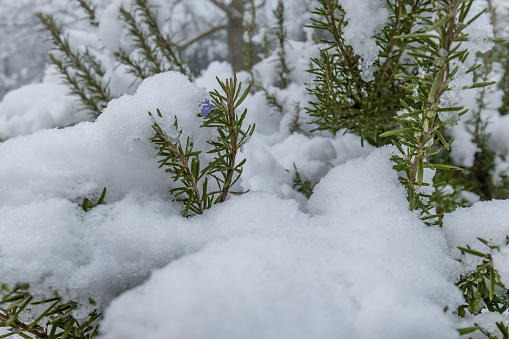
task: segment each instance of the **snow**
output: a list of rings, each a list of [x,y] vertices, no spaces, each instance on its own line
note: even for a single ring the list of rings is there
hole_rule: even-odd
[[[234,73],[232,67],[228,62],[222,61],[213,61],[208,65],[207,69],[203,70],[201,76],[195,79],[195,84],[199,86],[204,87],[209,91],[211,91],[219,86],[216,78],[223,79],[232,78]]]
[[[293,134],[280,143],[271,148],[271,153],[285,169],[293,169],[293,163],[304,177],[309,180],[310,179],[315,185],[331,168],[330,159],[336,158],[337,154],[335,149],[330,139],[318,136],[309,138],[301,134]]]
[[[490,252],[488,247],[476,238],[479,237],[489,241],[494,245],[500,246],[505,244],[508,236],[508,227],[506,222],[509,218],[509,202],[505,200],[496,200],[479,202],[468,208],[460,208],[444,217],[443,227],[445,235],[454,257],[463,259],[465,271],[473,269],[475,265],[481,262],[482,258],[469,255],[462,257],[457,246],[465,247],[468,245],[475,250],[484,253]],[[509,282],[509,258],[507,255],[507,249],[504,247],[500,254],[495,255],[501,260],[495,260],[496,265],[500,265],[501,270],[500,273],[503,281]]]
[[[365,159],[359,159],[335,168],[321,181],[309,203],[310,217],[299,211],[295,203],[264,193],[252,193],[233,199],[199,217],[191,219],[190,223],[219,229],[230,236],[206,245],[199,251],[176,260],[154,273],[145,284],[122,295],[113,301],[106,313],[102,329],[102,338],[158,338],[162,336],[193,338],[334,338],[341,332],[351,338],[456,338],[455,325],[443,311],[444,305],[456,305],[462,298],[449,277],[458,265],[445,255],[445,240],[438,230],[427,228],[414,213],[408,211],[406,197],[388,158],[395,150],[387,148],[373,152]]]
[[[474,166],[475,153],[479,151],[479,147],[472,141],[472,134],[470,133],[465,125],[460,123],[460,124],[452,127],[449,131],[449,135],[456,140],[451,144],[451,157],[453,158],[454,162],[461,166],[470,167]]]
[[[204,96],[203,90],[190,83],[185,76],[176,73],[160,74],[145,81],[134,96],[127,95],[113,101],[95,123],[83,123],[67,129],[40,131],[26,137],[11,139],[1,144],[0,193],[1,227],[3,236],[0,240],[2,282],[10,284],[27,280],[32,281],[35,294],[47,294],[49,290],[58,290],[65,297],[83,302],[94,294],[99,302],[107,301],[124,289],[131,286],[149,273],[151,268],[169,260],[179,251],[179,246],[168,247],[165,222],[157,223],[157,211],[167,209],[180,223],[184,223],[179,210],[166,200],[168,187],[172,184],[163,170],[158,169],[154,148],[148,140],[152,135],[150,118],[146,110],[160,108],[165,115],[161,127],[169,129],[176,114],[184,137],[191,133],[196,146],[205,146],[208,135],[198,126],[202,123],[197,116],[199,109],[198,103]],[[103,187],[107,187],[107,207],[101,206],[86,215],[79,205],[85,197],[97,198]],[[142,254],[145,259],[135,259]],[[138,212],[130,218],[133,210]]]
[[[42,83],[26,85],[12,91],[8,92],[0,103],[0,139],[5,139],[25,134],[29,134],[42,129],[47,129],[57,127],[64,127],[84,120],[87,118],[84,112],[78,112],[76,100],[72,97],[66,95],[68,90],[66,86],[58,82],[52,74],[53,69],[48,69],[47,74]]]
[[[126,95],[112,101],[97,120],[58,130],[46,130],[0,143],[0,208],[2,237],[0,241],[0,273],[4,283],[30,282],[33,295],[42,296],[57,290],[67,300],[76,300],[82,304],[79,317],[91,309],[87,302],[90,296],[106,309],[103,337],[134,337],[150,328],[149,338],[165,333],[188,337],[332,337],[347,332],[352,337],[406,338],[417,333],[423,337],[456,338],[455,323],[442,310],[448,304],[452,309],[462,300],[452,278],[459,267],[449,256],[444,237],[439,230],[426,227],[408,207],[405,194],[389,159],[394,148],[359,149],[359,138],[351,135],[328,138],[295,134],[286,139],[255,134],[243,153],[247,160],[243,186],[251,186],[252,192],[232,199],[200,216],[187,219],[181,217],[179,204],[168,199],[169,177],[157,166],[154,147],[149,142],[152,120],[146,112],[158,108],[165,114],[160,125],[170,133],[173,117],[177,116],[183,135],[192,137],[196,146],[203,147],[214,135],[200,127],[199,103],[205,96],[204,90],[177,73],[169,72],[146,79],[134,95]],[[308,204],[290,187],[292,176],[287,170],[295,161],[313,181],[324,175]],[[84,197],[96,200],[103,187],[107,187],[106,203],[85,213],[79,205]],[[368,157],[346,161],[360,154]],[[175,322],[159,321],[170,316]]]
[[[492,40],[494,36],[493,27],[490,23],[491,18],[488,1],[474,1],[468,15],[465,20],[467,22],[471,20],[479,13],[485,10],[487,11],[482,14],[465,29],[465,33],[468,34],[468,40],[462,43],[463,48],[467,48],[470,52],[466,62],[469,66],[475,64],[475,60],[477,52],[485,53],[491,50],[496,45]]]
[[[364,80],[369,81],[373,79],[373,70],[370,68],[377,59],[380,48],[376,43],[375,37],[384,27],[389,17],[390,13],[387,8],[384,1],[376,0],[352,1],[354,0],[340,0],[339,3],[346,13],[344,19],[348,21],[348,25],[343,30],[345,42],[352,47],[354,53],[360,56],[362,60],[362,76]]]

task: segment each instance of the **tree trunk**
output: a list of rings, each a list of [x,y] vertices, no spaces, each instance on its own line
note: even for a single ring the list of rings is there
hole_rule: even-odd
[[[228,49],[229,51],[228,60],[232,66],[235,73],[243,69],[244,65],[244,57],[243,50],[244,42],[243,38],[244,34],[244,28],[243,17],[245,4],[246,0],[232,0],[229,6],[233,11],[228,14],[227,32],[228,34]]]

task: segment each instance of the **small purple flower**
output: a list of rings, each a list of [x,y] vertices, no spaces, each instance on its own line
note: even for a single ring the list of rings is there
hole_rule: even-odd
[[[201,115],[202,117],[206,117],[211,111],[213,107],[213,106],[208,99],[204,99],[206,100],[200,104],[201,106]]]

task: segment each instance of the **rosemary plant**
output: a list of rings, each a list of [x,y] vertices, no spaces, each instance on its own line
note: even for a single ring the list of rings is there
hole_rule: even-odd
[[[282,88],[286,88],[289,82],[288,78],[290,71],[288,64],[286,52],[287,36],[287,31],[285,27],[285,8],[283,0],[279,0],[276,8],[273,12],[275,18],[277,23],[276,29],[276,33],[278,47],[277,51],[278,57],[278,67],[279,69],[278,74],[279,76],[278,87]]]
[[[78,305],[72,302],[65,302],[56,294],[53,298],[40,300],[34,300],[34,298],[28,291],[29,286],[26,284],[10,288],[2,284],[0,291],[0,327],[7,327],[11,333],[1,336],[3,338],[14,336],[30,339],[32,338],[39,339],[74,338],[87,339],[95,338],[98,334],[98,321],[101,315],[95,312],[90,313],[86,321],[78,321],[73,315],[73,311],[77,309]],[[95,304],[94,300],[90,300],[91,304]]]
[[[302,123],[300,122],[302,109],[300,106],[299,102],[295,102],[293,107],[295,112],[293,116],[289,126],[289,130],[291,134],[298,132],[299,133],[304,133],[305,135],[305,131],[301,128]]]
[[[313,193],[314,186],[312,182],[302,177],[295,164],[294,162],[293,164],[295,171],[295,176],[292,183],[292,188],[301,193],[309,199]]]
[[[319,6],[315,9],[311,27],[321,32],[323,46],[318,57],[312,58],[313,68],[309,71],[314,79],[308,86],[308,91],[315,97],[307,111],[313,118],[318,130],[329,130],[335,134],[341,129],[358,134],[365,140],[375,145],[382,145],[390,142],[390,138],[380,138],[380,134],[395,127],[393,115],[403,107],[399,100],[404,97],[403,79],[396,77],[398,73],[412,73],[415,67],[402,62],[402,58],[407,48],[407,40],[396,39],[396,35],[409,34],[415,25],[417,17],[430,10],[430,1],[410,0],[385,1],[390,14],[387,25],[377,37],[377,44],[381,49],[378,60],[372,66],[373,78],[363,77],[361,67],[362,61],[346,43],[343,34],[343,29],[347,23],[345,19],[345,13],[338,0],[318,0]]]
[[[465,298],[465,304],[459,306],[457,310],[457,314],[464,318],[467,310],[470,314],[477,315],[483,311],[496,312],[502,314],[509,309],[509,290],[501,283],[499,274],[494,266],[493,253],[500,250],[500,246],[492,244],[491,242],[481,238],[477,239],[487,247],[487,251],[482,251],[473,250],[470,246],[462,247],[458,247],[463,255],[471,255],[481,258],[482,262],[478,265],[475,270],[460,277],[457,283]],[[509,338],[508,328],[502,321],[495,324],[503,336],[498,337],[491,333],[481,326],[477,324],[471,327],[458,330],[461,334],[466,334],[474,332],[478,330],[488,338],[501,338],[505,339]],[[509,236],[507,236],[503,245],[509,246]]]
[[[422,188],[433,184],[424,180],[426,169],[433,171],[437,169],[459,170],[459,168],[444,164],[432,164],[427,161],[429,157],[449,148],[449,143],[439,130],[443,127],[449,127],[457,123],[460,116],[467,111],[461,106],[454,107],[442,99],[444,94],[452,89],[450,85],[459,70],[459,63],[463,63],[468,55],[468,50],[461,48],[461,41],[468,39],[464,32],[465,28],[482,13],[478,13],[471,21],[465,22],[473,0],[466,1],[460,0],[443,0],[433,2],[434,19],[425,16],[420,19],[427,24],[419,30],[410,34],[400,35],[395,38],[408,42],[409,55],[413,58],[420,71],[416,74],[401,74],[397,77],[410,81],[404,87],[408,92],[407,99],[399,99],[404,108],[396,118],[403,128],[383,133],[382,136],[398,136],[398,140],[393,140],[401,154],[393,159],[396,163],[395,169],[405,173],[400,179],[407,189],[411,209],[420,210],[424,214],[424,218],[432,217],[432,212],[429,208],[430,191]],[[477,83],[471,87],[482,87],[492,83]],[[472,72],[476,67],[471,68],[468,72]]]
[[[113,98],[108,87],[108,83],[105,79],[105,71],[100,62],[91,50],[87,49],[82,51],[71,48],[68,38],[64,34],[62,26],[55,21],[52,15],[38,13],[38,18],[51,35],[51,39],[55,47],[53,51],[49,53],[50,62],[57,68],[62,75],[66,84],[69,86],[71,93],[78,96],[84,108],[91,112],[93,117],[99,116],[109,101]]]
[[[482,200],[491,200],[497,198],[501,198],[497,193],[497,188],[494,182],[493,171],[495,164],[496,153],[488,146],[489,136],[487,129],[488,123],[483,114],[486,109],[486,98],[488,87],[483,87],[480,91],[477,100],[478,105],[473,111],[472,118],[467,123],[469,127],[469,131],[472,136],[472,141],[477,145],[478,150],[475,154],[474,162],[472,167],[465,170],[466,174],[466,181],[472,183],[472,191],[479,195]],[[490,74],[492,70],[493,63],[491,51],[483,55],[483,66],[474,71],[475,78],[479,79],[484,82],[488,82]]]
[[[89,198],[84,198],[82,203],[81,206],[84,211],[87,212],[93,208],[99,205],[105,204],[106,188],[105,186],[97,202],[95,203],[91,203]]]
[[[127,27],[130,35],[134,38],[136,48],[134,52],[128,53],[121,49],[116,54],[122,63],[128,66],[129,72],[142,79],[161,72],[173,70],[178,71],[190,77],[190,72],[187,66],[183,60],[181,52],[177,45],[173,43],[169,36],[163,34],[157,22],[156,11],[148,4],[147,0],[136,0],[131,11],[122,6],[120,8],[120,17]]]
[[[503,115],[509,114],[509,41],[500,46],[502,56],[503,56],[502,62],[504,73],[499,84],[499,88],[503,90],[504,94],[502,101],[502,105],[498,111]]]
[[[79,5],[87,14],[89,18],[89,21],[90,25],[94,26],[98,26],[98,23],[96,19],[96,5],[93,4],[86,0],[78,0]]]
[[[169,190],[178,198],[183,196],[185,203],[183,215],[188,216],[191,212],[195,214],[201,214],[213,205],[225,201],[229,194],[241,194],[246,192],[236,192],[232,191],[233,186],[237,183],[241,176],[245,159],[239,160],[237,155],[254,131],[255,125],[250,125],[243,130],[243,123],[248,109],[239,114],[235,111],[250,92],[250,85],[245,91],[241,91],[242,84],[238,82],[236,76],[232,78],[223,82],[217,79],[223,93],[216,90],[210,92],[211,102],[206,100],[202,109],[203,123],[202,128],[216,128],[218,136],[216,140],[208,141],[213,148],[207,152],[215,155],[213,160],[205,166],[201,165],[199,156],[203,150],[195,150],[192,140],[188,137],[184,143],[180,140],[181,130],[178,138],[174,139],[166,135],[156,120],[153,124],[154,135],[150,140],[155,143],[159,151],[158,155],[163,158],[159,161],[161,167],[165,167],[167,172],[170,173],[174,182],[178,181],[183,185]],[[209,181],[215,181],[216,185],[214,190],[209,189]],[[178,121],[175,120],[174,127],[178,131]],[[159,109],[156,113],[161,116]]]
[[[277,113],[283,114],[284,110],[284,102],[282,102],[278,99],[277,95],[274,91],[272,92],[268,89],[262,86],[257,86],[257,89],[260,90],[264,93],[265,99],[268,105],[274,109]]]

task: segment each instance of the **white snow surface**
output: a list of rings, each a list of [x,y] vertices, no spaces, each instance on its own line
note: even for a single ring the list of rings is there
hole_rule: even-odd
[[[447,250],[444,239],[439,230],[428,228],[408,209],[404,191],[388,158],[395,151],[389,147],[372,152],[367,158],[348,162],[335,168],[321,181],[309,203],[310,216],[300,213],[295,203],[279,199],[270,194],[252,193],[232,200],[192,220],[189,224],[211,227],[229,235],[206,245],[200,251],[180,258],[154,274],[145,284],[120,296],[109,307],[102,325],[102,338],[337,338],[339,332],[349,338],[456,338],[455,325],[443,311],[445,305],[456,305],[462,298],[449,277],[458,265],[444,254]]]
[[[83,303],[79,318],[92,308],[86,304],[91,297],[107,312],[102,325],[102,338],[168,337],[207,338],[241,337],[246,338],[331,338],[342,332],[353,338],[457,338],[457,322],[442,310],[448,305],[451,310],[462,301],[453,279],[462,268],[450,258],[445,239],[440,230],[426,227],[408,207],[405,192],[389,159],[395,148],[361,148],[358,137],[349,135],[326,138],[318,135],[287,135],[284,129],[274,135],[255,133],[242,154],[247,160],[242,185],[252,191],[216,206],[203,215],[185,219],[180,216],[180,205],[168,198],[168,187],[175,185],[158,165],[153,145],[149,141],[153,120],[146,112],[159,108],[164,116],[158,120],[168,134],[174,133],[171,126],[176,115],[184,137],[190,136],[197,148],[207,148],[206,141],[217,136],[200,127],[199,104],[207,94],[204,89],[191,83],[181,74],[169,72],[146,79],[135,93],[112,101],[97,120],[58,130],[46,130],[14,138],[0,144],[0,233],[0,274],[3,283],[29,282],[34,296],[43,297],[56,290],[65,298]],[[321,180],[309,202],[291,187],[293,162],[308,180]],[[106,203],[85,213],[79,205],[85,196],[96,202],[103,187],[107,187]],[[351,161],[346,160],[358,156],[366,157]]]
[[[165,235],[169,229],[162,225],[174,218],[178,219],[175,230],[185,222],[171,202],[163,202],[171,183],[167,175],[157,165],[154,148],[148,140],[152,135],[151,127],[152,121],[146,110],[159,108],[165,114],[160,125],[171,133],[172,118],[177,114],[183,137],[192,134],[196,146],[206,146],[207,130],[199,129],[198,104],[204,97],[204,91],[189,82],[185,76],[175,73],[156,75],[143,83],[134,96],[127,95],[112,101],[97,121],[82,123],[74,127],[58,130],[44,130],[25,137],[11,139],[0,145],[0,180],[2,189],[0,193],[0,229],[3,236],[0,240],[0,275],[3,283],[12,284],[22,281],[32,282],[33,294],[44,294],[53,289],[61,291],[64,297],[81,301],[95,294],[98,302],[108,301],[115,295],[149,273],[152,268],[167,262],[181,251],[180,246],[169,245],[181,236],[170,241]],[[100,206],[85,215],[79,205],[85,197],[97,200],[103,187],[107,187],[106,206]]]
[[[0,102],[0,139],[7,139],[20,135],[29,134],[41,129],[45,129],[57,127],[64,127],[87,119],[85,112],[79,112],[75,98],[67,95],[68,89],[66,85],[59,83],[59,81],[53,73],[53,68],[49,68],[42,83],[25,85],[15,90],[8,92]]]
[[[482,261],[482,258],[470,255],[462,256],[457,246],[466,247],[468,245],[475,250],[484,253],[491,253],[490,249],[476,238],[480,237],[490,242],[494,245],[501,246],[501,252],[495,251],[494,259],[495,267],[499,270],[503,283],[509,285],[509,256],[508,247],[504,246],[508,240],[509,232],[509,227],[507,223],[509,219],[509,201],[504,200],[489,201],[479,202],[468,208],[461,208],[445,216],[443,229],[449,246],[452,250],[453,256],[462,259],[465,272],[469,271]]]

